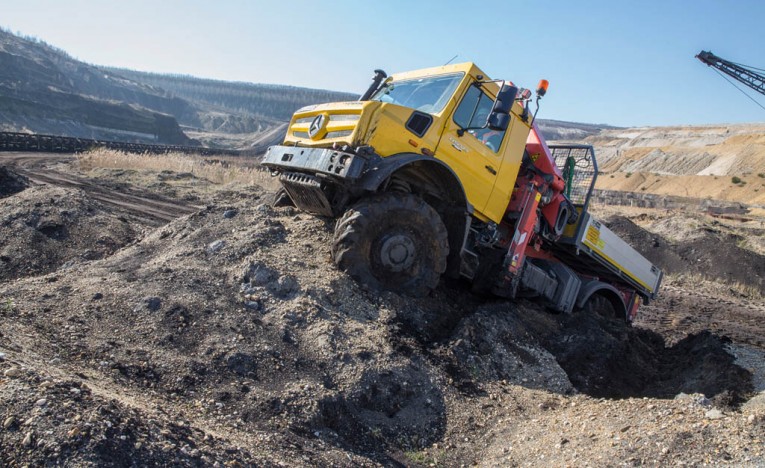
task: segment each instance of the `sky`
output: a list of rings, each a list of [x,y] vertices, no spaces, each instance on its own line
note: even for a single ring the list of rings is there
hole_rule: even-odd
[[[243,0],[0,0],[0,27],[35,37],[68,52],[71,56],[92,64],[244,82],[283,84],[361,93],[367,88],[377,67],[390,73],[442,65],[456,55],[454,62],[474,61],[493,79],[506,79],[533,90],[541,77],[551,81],[538,116],[542,118],[623,126],[647,126],[755,122],[765,122],[765,111],[693,56],[705,49],[731,61],[765,69],[765,0],[652,0],[632,1],[558,0],[536,1],[502,0],[492,2],[391,0],[382,1],[316,0],[247,1]],[[765,97],[739,84],[743,90],[765,106]]]

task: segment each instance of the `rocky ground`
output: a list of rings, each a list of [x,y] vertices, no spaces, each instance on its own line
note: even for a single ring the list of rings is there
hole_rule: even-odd
[[[0,154],[7,168],[1,177],[0,207],[0,465],[139,466],[158,464],[189,466],[375,466],[379,465],[446,466],[765,465],[765,378],[761,322],[765,312],[759,282],[747,289],[731,269],[712,272],[698,284],[716,278],[739,281],[735,287],[697,290],[678,279],[669,282],[661,299],[649,305],[634,328],[596,317],[552,315],[529,301],[513,303],[471,295],[460,281],[446,281],[430,298],[414,299],[365,291],[334,267],[328,253],[333,222],[265,204],[268,192],[260,187],[220,187],[172,174],[109,170],[80,173],[71,158],[51,156],[23,160]],[[656,224],[630,215],[606,221],[618,232],[647,235],[667,252],[656,258],[703,262],[721,242],[686,251],[678,240],[665,238]],[[129,203],[108,194],[114,186],[133,197]],[[757,268],[760,257],[751,257],[750,268]]]

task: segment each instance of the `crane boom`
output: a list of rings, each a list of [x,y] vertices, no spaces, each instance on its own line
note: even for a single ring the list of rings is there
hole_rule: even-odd
[[[765,95],[765,75],[759,73],[747,67],[739,65],[719,57],[708,51],[701,51],[696,57],[702,62],[728,75],[758,92]]]

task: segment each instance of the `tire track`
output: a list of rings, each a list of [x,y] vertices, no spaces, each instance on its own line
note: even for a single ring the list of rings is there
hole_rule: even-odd
[[[736,298],[724,297],[702,292],[698,293],[673,286],[663,286],[661,297],[653,304],[641,307],[639,318],[635,324],[639,326],[652,329],[667,337],[668,341],[675,342],[689,334],[707,330],[719,335],[726,336],[736,343],[748,344],[765,350],[765,305],[758,301]]]
[[[67,155],[44,153],[0,153],[0,163],[13,168],[15,172],[26,177],[34,183],[52,185],[80,189],[97,201],[142,219],[151,225],[162,225],[176,218],[198,211],[202,207],[189,204],[179,200],[169,198],[133,187],[128,189],[120,188],[119,192],[92,180],[56,170],[50,167],[57,164],[70,162],[74,160],[74,155]]]

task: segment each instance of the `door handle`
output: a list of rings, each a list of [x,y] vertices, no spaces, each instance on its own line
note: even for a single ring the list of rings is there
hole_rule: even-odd
[[[497,171],[491,166],[486,164],[485,169],[493,175],[496,175],[497,173]]]

